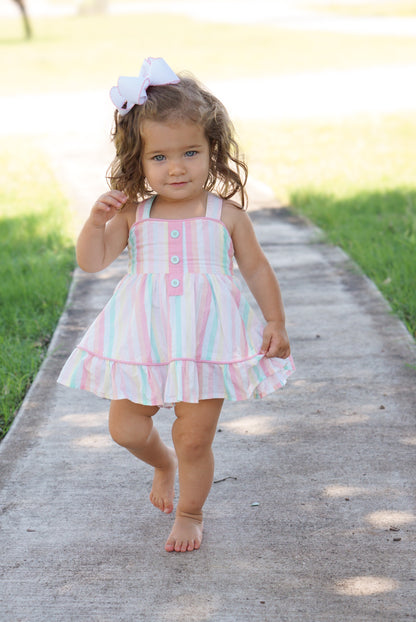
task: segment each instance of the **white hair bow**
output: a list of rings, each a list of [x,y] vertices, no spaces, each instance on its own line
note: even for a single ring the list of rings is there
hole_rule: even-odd
[[[118,84],[110,90],[110,98],[122,117],[126,114],[137,104],[142,105],[147,99],[147,90],[148,86],[155,86],[169,84],[177,84],[180,80],[178,77],[168,65],[163,58],[156,58],[148,57],[143,63],[138,77],[129,77],[121,76],[118,80]]]

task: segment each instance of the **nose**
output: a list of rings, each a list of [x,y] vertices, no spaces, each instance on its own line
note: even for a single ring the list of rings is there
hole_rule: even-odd
[[[176,158],[171,160],[170,159],[169,174],[169,175],[173,176],[177,176],[183,174],[185,170],[184,164],[182,160],[183,159]]]

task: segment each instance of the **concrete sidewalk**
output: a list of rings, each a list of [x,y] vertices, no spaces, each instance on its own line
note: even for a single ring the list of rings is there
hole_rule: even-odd
[[[252,215],[260,241],[281,280],[297,371],[285,389],[260,402],[226,403],[215,440],[216,478],[205,508],[206,530],[201,551],[188,554],[167,554],[163,547],[174,517],[160,514],[148,501],[152,471],[110,440],[107,430],[107,401],[56,385],[57,373],[79,337],[104,304],[125,269],[125,256],[99,276],[76,272],[68,306],[62,318],[46,360],[6,440],[0,446],[0,511],[1,589],[0,618],[2,622],[137,622],[249,622],[350,622],[415,620],[416,555],[415,460],[415,349],[413,341],[372,284],[361,275],[340,250],[321,243],[318,231],[279,208],[257,188],[251,190]],[[101,179],[101,165],[87,166],[90,154],[56,140],[47,145],[76,206],[92,195],[91,178]],[[163,409],[155,418],[162,435],[169,442],[173,413]]]

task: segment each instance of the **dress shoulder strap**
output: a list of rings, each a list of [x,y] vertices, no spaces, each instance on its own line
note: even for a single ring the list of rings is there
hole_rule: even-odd
[[[147,199],[139,203],[138,204],[136,211],[136,222],[142,220],[148,219],[150,216],[150,212],[152,204],[156,196],[152,196]]]
[[[206,217],[211,218],[217,220],[221,220],[221,215],[222,209],[223,199],[216,195],[217,194],[209,193],[208,192],[206,213]]]

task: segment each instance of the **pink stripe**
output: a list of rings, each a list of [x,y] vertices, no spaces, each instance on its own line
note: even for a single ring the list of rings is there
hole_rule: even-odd
[[[229,239],[229,241],[232,247],[232,239],[228,230],[226,226],[223,221],[214,218],[204,217],[199,217],[195,218],[190,218],[185,220],[185,221],[177,219],[164,219],[150,218],[146,218],[134,223],[129,231],[145,223],[149,222],[158,222],[175,223],[179,226],[180,223],[191,224],[198,221],[209,221],[221,224],[225,231]]]
[[[239,351],[247,353],[248,345],[242,327],[242,320],[239,312],[238,317],[239,322],[233,322],[233,335],[234,343],[238,343],[239,347]],[[240,308],[241,292],[239,288],[235,288],[234,295],[233,297],[238,309]]]
[[[169,264],[168,268],[169,274],[169,278],[167,282],[167,290],[169,296],[179,296],[183,295],[183,281],[184,277],[183,268],[184,264],[183,249],[183,236],[185,233],[182,223],[171,221],[168,225],[168,255],[167,260]],[[177,238],[172,237],[172,232],[176,231],[180,232]],[[171,261],[173,257],[177,257],[179,261],[176,265]],[[177,285],[173,285],[176,281]]]
[[[196,236],[193,235],[193,231],[187,227],[186,226],[185,234],[186,250],[186,254],[188,263],[187,268],[188,272],[192,271],[193,266],[192,266],[190,261],[189,261],[193,256],[192,252],[193,250],[193,244],[194,240],[192,239]]]
[[[164,366],[168,365],[172,362],[179,361],[186,361],[193,362],[197,364],[203,364],[207,363],[215,365],[228,365],[241,363],[252,359],[258,356],[262,356],[261,353],[256,354],[242,359],[227,361],[201,360],[190,358],[173,358],[166,362],[157,363],[149,362],[137,362],[125,361],[108,357],[103,356],[95,353],[91,351],[86,348],[79,345],[77,349],[84,351],[93,356],[100,359],[105,360],[116,362],[121,364],[132,365],[157,366]]]
[[[94,350],[98,350],[99,352],[103,352],[103,348],[105,331],[105,314],[101,312],[101,314],[97,321],[96,330],[94,334],[94,338],[93,345]]]
[[[161,388],[157,382],[156,383],[156,378],[153,377],[152,374],[147,373],[147,375],[150,391],[150,395],[157,395],[161,393]]]
[[[216,386],[215,379],[215,371],[211,369],[211,373],[207,375],[207,385],[208,389],[207,394],[210,395],[214,395],[215,393]]]
[[[242,394],[241,389],[239,392],[239,387],[241,384],[241,379],[238,377],[242,375],[236,372],[238,371],[232,366],[231,365],[229,369],[231,381],[235,392],[235,396],[237,400],[241,399]]]
[[[82,373],[80,381],[80,388],[85,390],[86,388],[87,390],[87,379],[88,375],[87,373],[85,363],[82,368]]]
[[[132,225],[135,226],[133,225],[138,223],[137,222],[142,220],[147,201],[146,200],[138,204],[136,211],[136,222]]]
[[[195,272],[200,273],[203,269],[203,262],[207,260],[207,243],[206,228],[198,227],[198,224],[194,224],[190,229],[190,235],[192,239],[191,252],[192,261],[190,263],[190,269]]]

